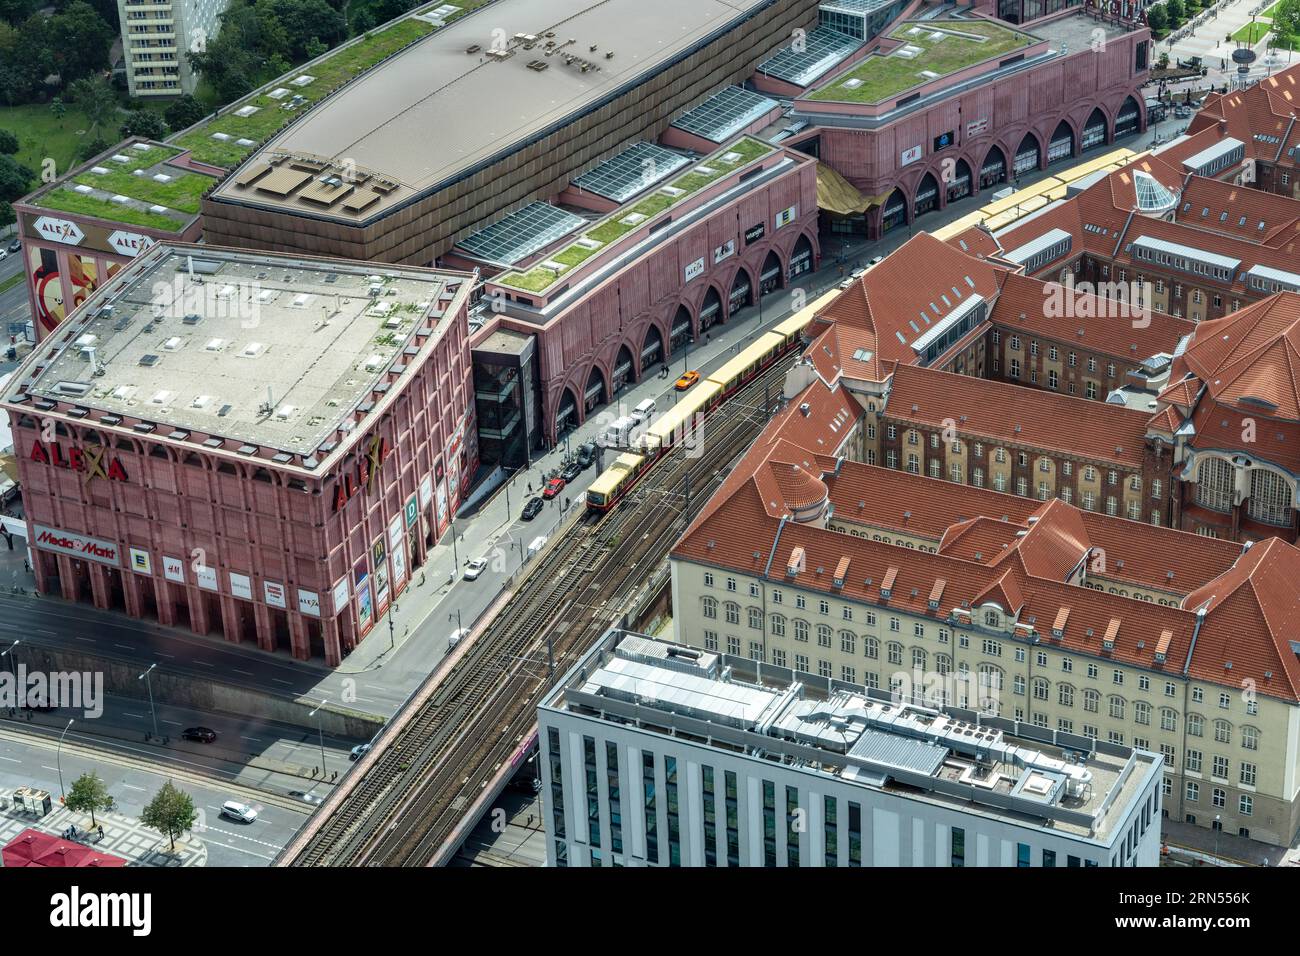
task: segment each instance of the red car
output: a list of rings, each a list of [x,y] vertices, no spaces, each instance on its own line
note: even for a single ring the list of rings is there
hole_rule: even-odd
[[[547,499],[551,499],[557,496],[565,487],[566,483],[563,478],[558,477],[548,480],[544,487],[543,493],[543,497]]]

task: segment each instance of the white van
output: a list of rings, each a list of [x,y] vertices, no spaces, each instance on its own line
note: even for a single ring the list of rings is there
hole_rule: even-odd
[[[606,447],[617,448],[628,447],[632,432],[639,422],[631,416],[625,416],[617,419],[607,426],[605,433],[602,437],[602,442]]]
[[[545,546],[548,540],[545,535],[540,535],[532,540],[527,549],[527,557],[530,559],[539,553]]]
[[[461,628],[452,632],[448,640],[448,651],[453,650],[470,632],[470,628]]]
[[[654,399],[646,399],[639,403],[632,411],[632,417],[639,423],[644,424],[649,422],[654,416],[656,412],[656,403]]]

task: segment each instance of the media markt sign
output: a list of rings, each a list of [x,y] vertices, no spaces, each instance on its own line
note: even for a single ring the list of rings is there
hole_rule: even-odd
[[[155,240],[148,236],[122,230],[116,230],[109,235],[108,243],[115,251],[124,256],[133,257],[146,250],[155,244]]]
[[[34,231],[42,238],[48,240],[70,245],[79,245],[84,238],[84,232],[72,221],[43,216],[36,219],[33,225]]]
[[[34,539],[33,544],[39,548],[116,567],[120,565],[120,550],[117,544],[35,524],[33,525]]]

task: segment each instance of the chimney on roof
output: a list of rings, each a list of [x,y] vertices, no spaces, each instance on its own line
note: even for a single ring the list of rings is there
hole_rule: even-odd
[[[806,402],[800,404],[799,408],[801,413],[804,417],[808,417],[810,414],[810,404]]]

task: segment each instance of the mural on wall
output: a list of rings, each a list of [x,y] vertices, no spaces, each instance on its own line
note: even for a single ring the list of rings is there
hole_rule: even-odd
[[[92,256],[68,255],[68,272],[65,283],[70,287],[64,291],[70,300],[69,312],[81,305],[99,285],[97,263]]]
[[[50,332],[62,321],[66,314],[57,253],[52,250],[29,246],[29,266],[35,292],[36,316],[39,323],[38,338]]]

